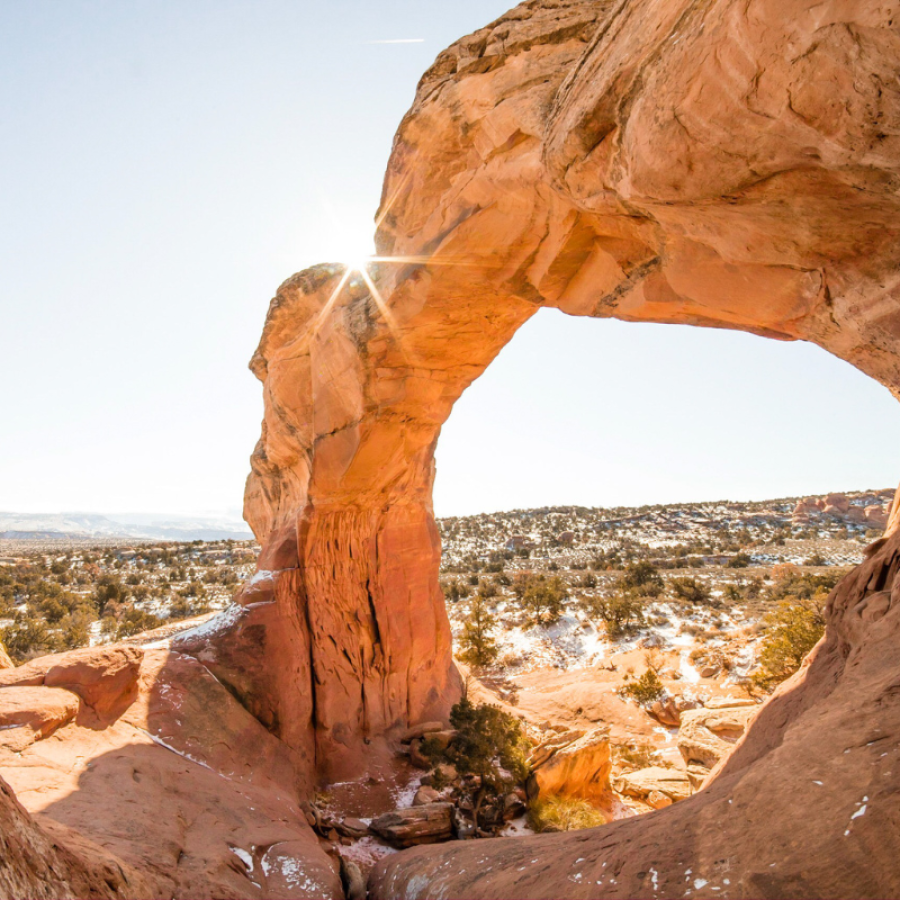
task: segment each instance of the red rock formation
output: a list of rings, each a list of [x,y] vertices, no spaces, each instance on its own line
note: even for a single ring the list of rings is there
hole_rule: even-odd
[[[368,281],[333,265],[309,270],[284,282],[272,304],[252,368],[264,385],[265,417],[246,492],[245,515],[265,547],[261,569],[289,570],[277,581],[277,621],[291,623],[291,635],[274,637],[264,620],[272,614],[250,610],[227,636],[199,649],[250,701],[263,696],[275,726],[293,745],[314,739],[318,763],[336,770],[361,760],[365,742],[383,729],[442,714],[456,691],[437,578],[438,543],[431,518],[433,452],[442,425],[460,395],[539,306],[552,306],[574,315],[731,328],[816,343],[900,393],[900,8],[829,0],[531,0],[446,50],[424,76],[392,149],[376,239],[385,258]],[[645,821],[613,825],[614,831],[516,845],[454,849],[469,874],[430,882],[443,850],[414,851],[385,865],[375,882],[379,895],[543,896],[701,891],[717,877],[723,894],[883,893],[897,890],[894,835],[878,847],[866,846],[881,827],[889,827],[883,789],[870,784],[874,751],[859,749],[864,707],[878,727],[897,735],[896,705],[885,647],[877,635],[894,624],[878,587],[844,583],[815,666],[762,717],[703,800],[686,802]],[[824,773],[844,786],[823,802],[811,775],[827,763],[815,748],[860,754],[857,778],[843,764]],[[496,852],[498,860],[521,860],[539,846],[540,866],[485,875],[472,856]],[[264,662],[244,670],[238,654],[218,647],[270,647]],[[842,836],[853,812],[878,796],[867,819],[851,820],[863,846]],[[895,541],[878,553],[877,572],[892,570]],[[823,716],[832,719],[830,738],[820,738]]]
[[[0,688],[0,894],[3,898],[120,897],[322,898],[342,896],[337,864],[324,854],[298,803],[311,789],[307,761],[269,733],[195,658],[167,651],[114,646],[51,656],[5,673]],[[9,787],[15,790],[27,813],[16,802]]]
[[[900,323],[894,298],[900,227],[897,124],[900,116],[894,61],[900,50],[892,3],[870,6],[831,0],[813,7],[800,0],[739,2],[531,0],[442,53],[424,78],[394,141],[376,236],[382,261],[368,284],[362,274],[324,265],[292,277],[278,289],[251,367],[263,383],[265,417],[246,490],[245,515],[264,546],[260,569],[291,573],[277,584],[277,620],[291,626],[276,637],[267,622],[275,613],[249,604],[233,635],[192,651],[203,654],[221,678],[264,705],[277,733],[337,774],[357,766],[369,739],[391,727],[443,715],[458,690],[437,580],[439,550],[431,506],[435,443],[454,402],[539,306],[554,306],[570,314],[736,328],[773,337],[814,341],[898,392],[900,385]],[[247,668],[231,648],[266,645]]]
[[[396,138],[386,179],[376,244],[384,258],[370,283],[335,266],[317,267],[285,281],[273,302],[252,368],[264,384],[265,418],[246,493],[246,517],[264,544],[260,576],[243,591],[241,607],[179,645],[210,670],[177,654],[120,694],[126,712],[98,707],[88,672],[70,680],[82,703],[77,718],[18,754],[8,750],[2,770],[30,798],[50,774],[57,801],[41,817],[63,825],[91,823],[93,840],[148,872],[165,896],[290,896],[283,884],[255,883],[260,848],[284,847],[316,871],[319,894],[337,894],[336,878],[281,792],[286,779],[308,787],[314,774],[358,770],[381,732],[443,715],[459,690],[437,578],[439,547],[431,506],[435,443],[455,401],[539,306],[579,315],[736,328],[772,337],[813,341],[900,393],[900,315],[898,309],[900,122],[898,3],[797,0],[531,0],[441,54],[424,77]],[[674,806],[592,832],[411,850],[382,863],[373,878],[375,896],[898,896],[897,747],[900,713],[896,668],[900,535],[897,531],[832,595],[827,636],[811,663],[766,706],[706,790]],[[16,839],[0,872],[8,896],[104,895],[86,866],[41,850],[45,837],[4,794],[0,815]],[[157,821],[127,816],[129,797],[145,806],[163,790],[175,807]],[[103,763],[76,777],[73,751],[104,747]],[[227,849],[226,834],[245,842],[252,831],[251,863]],[[151,722],[174,751],[139,733]],[[51,746],[64,762],[39,771]],[[220,682],[278,737],[267,734]],[[48,888],[34,887],[49,864]],[[184,836],[179,822],[203,822]],[[90,817],[103,796],[107,815]]]
[[[157,895],[155,889],[134,869],[72,831],[60,826],[53,826],[46,830],[38,826],[18,802],[10,787],[0,777],[0,896],[7,898],[28,898],[32,900],[58,900],[63,897],[90,900],[97,898],[144,898]]]

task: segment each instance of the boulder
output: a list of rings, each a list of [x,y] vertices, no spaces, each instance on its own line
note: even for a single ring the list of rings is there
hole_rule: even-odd
[[[756,713],[756,706],[733,706],[692,710],[682,713],[678,741],[678,748],[686,763],[699,763],[704,766],[711,768],[730,752],[738,738],[745,732],[748,723]]]
[[[554,751],[551,755],[533,769],[527,784],[529,799],[533,800],[555,795],[585,799],[595,802],[604,800],[610,793],[609,779],[611,764],[608,728],[603,727],[594,730]]]
[[[888,520],[888,511],[883,507],[879,505],[871,505],[864,508],[864,518],[866,523],[876,528],[886,528]]]
[[[437,802],[441,799],[440,793],[429,786],[422,786],[417,791],[413,800],[413,806],[422,806]]]
[[[136,695],[137,680],[144,651],[137,647],[122,645],[86,648],[38,658],[18,667],[0,671],[0,688],[16,686],[39,686],[64,688],[75,693],[101,716],[110,716],[122,711]]]
[[[9,656],[5,647],[0,640],[0,670],[14,668],[14,664]]]
[[[645,800],[652,794],[662,794],[674,802],[685,799],[693,792],[687,773],[682,770],[654,766],[632,772],[622,774],[615,779],[615,788],[621,794]]]
[[[573,743],[585,735],[584,730],[565,730],[557,734],[554,728],[554,735],[533,748],[528,758],[528,764],[533,769],[541,765],[560,749]]]
[[[453,837],[453,826],[451,814],[453,804],[446,802],[437,802],[406,809],[399,809],[384,814],[374,819],[370,826],[371,831],[393,845],[401,848],[447,840]]]
[[[680,723],[680,712],[673,698],[668,698],[665,702],[658,700],[654,701],[650,706],[648,710],[649,714],[659,721],[663,725],[669,727],[678,727]]]
[[[410,743],[409,750],[409,758],[411,763],[419,769],[427,770],[432,768],[432,760],[421,752],[421,740],[415,739]]]
[[[446,750],[449,746],[457,734],[456,730],[447,729],[442,731],[426,733],[423,737],[423,740],[427,740],[442,750]]]
[[[338,830],[343,834],[349,837],[358,839],[366,836],[369,832],[369,827],[365,822],[358,818],[354,817],[346,817],[337,826]]]
[[[74,718],[79,710],[79,698],[69,691],[54,688],[30,687],[11,687],[0,690],[0,746],[19,753],[33,743],[48,736]]]

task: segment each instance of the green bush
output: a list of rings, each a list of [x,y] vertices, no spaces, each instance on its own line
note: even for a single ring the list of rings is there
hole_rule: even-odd
[[[616,638],[635,630],[643,624],[643,614],[644,598],[631,591],[609,595],[589,596],[582,599],[581,604],[587,614],[593,619],[598,619],[604,622],[609,638]]]
[[[657,569],[650,563],[646,561],[640,561],[627,565],[618,583],[619,588],[623,591],[633,591],[645,596],[656,597],[660,595],[664,588],[664,582]]]
[[[662,697],[665,693],[665,689],[655,670],[649,667],[641,677],[623,687],[621,691],[643,705],[648,704]]]
[[[498,652],[495,640],[491,633],[496,626],[496,618],[490,613],[483,593],[479,591],[470,603],[468,620],[464,624],[459,640],[460,650],[458,654],[459,659],[472,666],[481,667],[489,665],[496,659]]]
[[[568,588],[560,576],[549,577],[543,574],[523,573],[516,578],[513,584],[513,589],[522,609],[526,614],[530,623],[538,626],[552,624],[559,620],[563,612],[565,600],[569,597]]]
[[[595,827],[605,824],[607,819],[600,811],[586,800],[560,797],[551,797],[531,804],[528,814],[529,825],[535,832],[563,832]]]
[[[763,690],[770,690],[796,672],[804,659],[824,634],[825,626],[822,608],[814,599],[803,599],[795,597],[787,597],[763,620],[767,631],[761,645],[759,669],[751,677],[752,683]]]
[[[685,601],[694,604],[710,604],[711,596],[710,588],[703,582],[692,577],[674,578],[670,583],[669,589],[672,596],[676,599]]]
[[[455,767],[460,776],[479,776],[462,783],[461,793],[469,796],[473,804],[473,818],[477,829],[479,811],[487,795],[498,796],[524,781],[529,773],[526,758],[527,742],[520,721],[496,706],[486,704],[474,705],[466,697],[451,709],[450,723],[457,733],[447,748],[442,749],[428,741],[423,746],[423,752],[428,754],[436,767],[442,763],[449,763]]]

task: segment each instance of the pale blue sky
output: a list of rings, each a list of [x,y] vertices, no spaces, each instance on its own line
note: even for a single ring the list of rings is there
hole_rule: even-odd
[[[82,2],[78,0],[0,0],[0,241],[3,413],[0,431],[0,509],[193,512],[238,507],[261,414],[260,388],[247,369],[273,291],[286,276],[312,263],[338,259],[370,231],[391,140],[421,74],[445,45],[505,11],[507,0],[286,2],[217,0]],[[900,417],[889,393],[814,347],[778,344],[728,333],[574,320],[546,311],[528,325],[459,404],[439,445],[438,514],[556,503],[634,503],[727,496],[736,498],[892,484],[900,473],[892,451],[900,436]]]

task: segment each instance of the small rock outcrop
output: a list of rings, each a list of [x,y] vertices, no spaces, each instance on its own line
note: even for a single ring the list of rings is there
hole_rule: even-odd
[[[548,744],[539,745],[532,754],[532,771],[527,783],[528,796],[533,800],[554,796],[560,796],[585,799],[599,804],[609,799],[610,791],[609,777],[612,765],[610,752],[609,733],[607,728],[600,728],[568,740],[564,734]]]
[[[77,695],[100,716],[107,717],[123,710],[136,698],[138,673],[144,652],[136,647],[118,645],[88,648],[41,657],[16,668],[0,671],[0,687],[32,687],[65,688]]]
[[[669,803],[676,802],[687,798],[693,792],[686,772],[672,768],[656,767],[649,767],[620,775],[615,780],[615,788],[619,793],[646,801],[653,795],[661,795],[667,798]],[[654,802],[648,804],[657,807],[668,804],[661,802],[654,797]]]
[[[696,763],[711,769],[732,750],[738,739],[744,734],[749,723],[759,709],[754,704],[687,710],[681,714],[681,722],[677,741],[679,750],[686,764]]]
[[[79,698],[70,691],[57,688],[35,687],[8,687],[0,691],[0,745],[16,753],[21,752],[36,741],[45,738],[74,718],[79,708]]]
[[[452,818],[453,804],[446,802],[432,802],[405,809],[395,810],[384,814],[373,820],[370,826],[371,831],[396,847],[406,847],[449,840],[453,835],[453,825]]]

